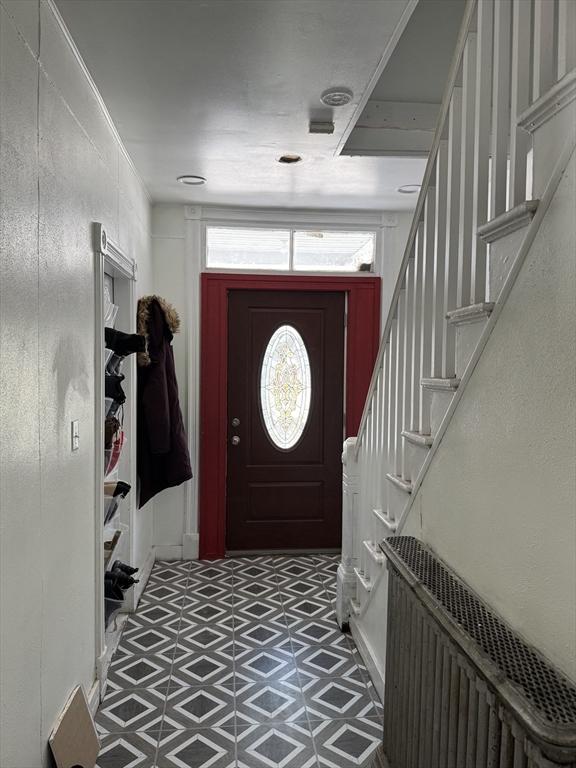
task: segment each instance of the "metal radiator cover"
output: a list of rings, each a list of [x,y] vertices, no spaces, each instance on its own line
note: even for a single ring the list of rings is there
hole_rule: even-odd
[[[381,545],[390,565],[386,672],[384,746],[392,768],[549,768],[557,765],[576,766],[576,687],[519,637],[485,605],[419,541],[412,537],[400,536],[387,539]]]

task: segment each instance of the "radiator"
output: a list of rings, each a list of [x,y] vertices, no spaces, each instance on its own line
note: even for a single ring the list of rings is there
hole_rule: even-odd
[[[552,768],[558,766],[576,768],[576,687],[519,637],[478,599],[431,551],[413,537],[400,536],[387,539],[380,546],[386,556],[389,570],[386,666],[384,709],[384,753],[391,768]]]

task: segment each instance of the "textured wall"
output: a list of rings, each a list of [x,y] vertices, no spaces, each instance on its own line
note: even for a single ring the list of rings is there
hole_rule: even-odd
[[[188,391],[188,335],[199,331],[189,320],[189,306],[192,300],[188,293],[185,264],[186,254],[185,222],[183,205],[154,205],[152,209],[152,253],[155,290],[174,305],[179,314],[181,322],[180,332],[174,336],[173,344],[180,403],[185,425],[188,425],[187,397]],[[185,530],[186,498],[186,484],[166,490],[154,500],[154,543],[159,557],[182,557],[183,534]]]
[[[0,0],[0,131],[2,135],[0,201],[0,570],[0,767],[5,768],[36,768],[46,761],[46,738],[71,689],[80,682],[89,690],[95,675],[94,472],[94,282],[91,222],[103,221],[112,237],[139,262],[139,292],[149,292],[152,279],[149,242],[149,205],[146,194],[123,153],[47,2],[34,0]],[[152,543],[152,508],[141,511],[136,535],[139,558],[144,558]],[[80,423],[80,451],[70,452],[70,420]]]
[[[467,581],[473,589],[521,633],[576,681],[576,277],[574,212],[576,207],[576,163],[573,157],[519,276],[420,489],[405,532],[421,537]]]

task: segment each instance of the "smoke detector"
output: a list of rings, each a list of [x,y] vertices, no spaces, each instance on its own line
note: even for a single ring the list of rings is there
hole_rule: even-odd
[[[410,185],[405,185],[398,188],[397,191],[402,194],[415,194],[420,193],[421,185],[415,184],[408,184]]]
[[[348,104],[351,100],[353,96],[353,92],[349,89],[344,87],[333,87],[324,91],[321,95],[320,100],[326,105],[332,107],[340,107]]]

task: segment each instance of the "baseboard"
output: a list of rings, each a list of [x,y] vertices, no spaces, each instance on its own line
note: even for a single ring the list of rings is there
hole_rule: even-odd
[[[100,682],[97,678],[93,683],[91,688],[87,696],[88,705],[91,713],[94,718],[97,712],[100,702]]]
[[[371,647],[358,623],[358,619],[351,615],[349,622],[350,629],[354,640],[380,699],[382,703],[384,699],[384,674],[377,665]]]
[[[154,565],[155,559],[155,553],[152,548],[148,553],[145,563],[140,569],[137,575],[139,582],[134,588],[133,603],[132,610],[136,610],[139,601],[145,589]]]
[[[183,545],[156,545],[154,548],[154,560],[158,561],[159,560],[183,560]]]
[[[183,539],[183,545],[182,549],[183,555],[183,559],[190,560],[197,560],[199,556],[199,533],[190,533],[188,534],[184,534]]]

